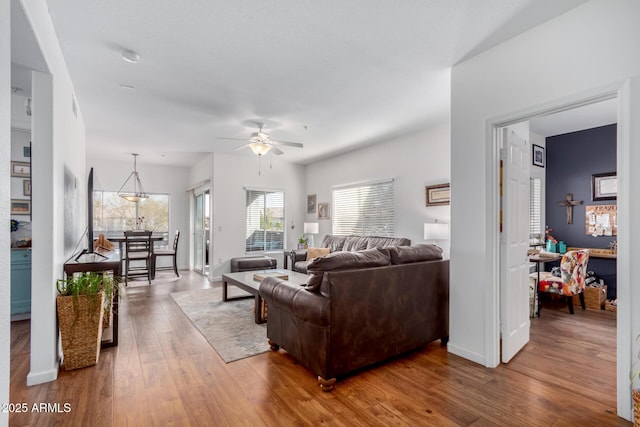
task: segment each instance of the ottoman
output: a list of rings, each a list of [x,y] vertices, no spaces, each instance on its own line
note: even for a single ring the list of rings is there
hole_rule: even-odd
[[[230,263],[231,272],[240,272],[256,270],[275,269],[277,268],[277,260],[274,258],[266,256],[248,256],[242,257],[231,258]]]

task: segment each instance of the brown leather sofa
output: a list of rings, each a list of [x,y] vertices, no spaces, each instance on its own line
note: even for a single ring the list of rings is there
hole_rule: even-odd
[[[432,245],[420,245],[412,247],[378,248],[355,252],[336,252],[313,260],[309,265],[310,277],[307,286],[299,286],[271,276],[260,283],[259,292],[268,305],[267,334],[272,350],[277,351],[281,347],[316,375],[323,390],[331,390],[337,378],[353,371],[410,351],[438,339],[446,346],[448,339],[449,301],[449,260],[442,260],[441,249]]]
[[[320,248],[329,248],[331,253],[339,251],[357,251],[379,247],[402,246],[411,246],[411,240],[406,238],[390,237],[362,236],[347,236],[325,235],[321,243]],[[307,268],[309,261],[307,261],[307,249],[300,249],[298,250],[292,250],[289,255],[291,262],[291,269],[296,272],[307,273]]]

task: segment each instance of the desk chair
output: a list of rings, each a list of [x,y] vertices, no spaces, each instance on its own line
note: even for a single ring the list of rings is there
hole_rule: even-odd
[[[138,276],[146,276],[150,286],[152,277],[152,265],[153,247],[151,239],[151,231],[128,230],[124,232],[126,256],[125,261],[125,286],[128,285],[128,278]]]
[[[163,248],[155,249],[153,253],[153,263],[152,261],[153,269],[152,278],[155,278],[155,271],[160,270],[173,269],[174,273],[179,277],[177,266],[177,252],[179,239],[180,235],[180,231],[176,230],[174,237],[173,244],[172,248]],[[172,257],[173,262],[172,266],[166,267],[157,268],[157,258],[161,256],[168,256]]]
[[[560,265],[561,277],[554,276],[549,272],[541,272],[538,287],[538,292],[545,292],[564,296],[567,302],[570,314],[574,314],[572,296],[579,295],[580,302],[583,310],[586,308],[584,298],[585,281],[589,254],[589,250],[579,250],[575,251],[570,251],[563,255]],[[540,298],[538,298],[538,316],[540,313],[541,307]]]

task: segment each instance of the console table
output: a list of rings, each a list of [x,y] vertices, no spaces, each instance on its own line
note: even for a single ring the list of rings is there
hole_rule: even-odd
[[[120,276],[121,266],[120,260],[118,255],[111,252],[104,257],[98,254],[84,254],[70,260],[64,264],[64,271],[67,276],[71,276],[75,273],[94,272],[112,272],[116,279]],[[113,297],[112,314],[113,312],[111,331],[111,340],[104,340],[105,335],[103,331],[103,339],[101,343],[101,348],[113,347],[118,345],[118,306],[119,298],[118,287],[115,287]]]

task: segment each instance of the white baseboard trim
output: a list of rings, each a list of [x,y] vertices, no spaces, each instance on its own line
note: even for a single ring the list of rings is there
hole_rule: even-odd
[[[31,372],[27,375],[27,386],[31,386],[40,384],[50,382],[57,380],[58,370],[59,372],[59,366],[57,362],[54,369],[49,370],[37,373]]]
[[[480,354],[473,352],[467,350],[463,348],[458,346],[450,341],[448,341],[447,348],[448,352],[466,359],[484,366],[486,366],[484,356]]]

